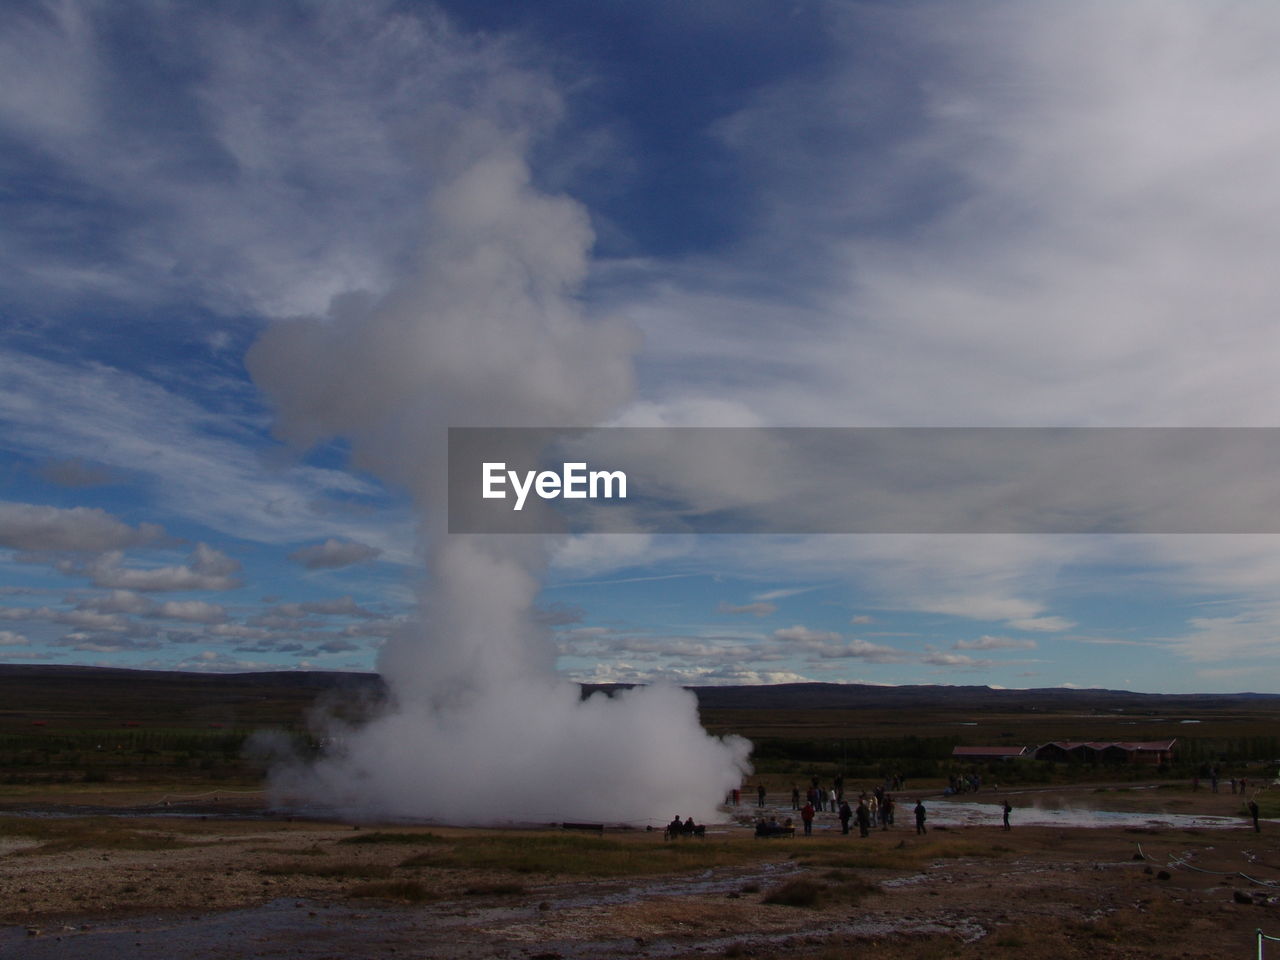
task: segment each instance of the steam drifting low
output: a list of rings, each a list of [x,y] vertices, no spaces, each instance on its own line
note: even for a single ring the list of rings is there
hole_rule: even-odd
[[[544,194],[530,185],[522,133],[479,123],[457,136],[427,208],[426,241],[416,268],[384,295],[348,294],[335,299],[326,318],[279,323],[264,334],[247,356],[250,370],[278,407],[280,435],[303,446],[333,435],[348,439],[355,464],[409,488],[423,510],[430,583],[422,602],[422,626],[385,645],[378,666],[391,691],[386,710],[357,729],[326,721],[335,749],[313,765],[283,765],[272,774],[276,793],[332,806],[351,815],[384,815],[475,822],[577,819],[664,821],[675,813],[713,820],[717,805],[747,770],[749,743],[739,738],[712,739],[700,726],[693,694],[662,685],[580,701],[578,687],[556,676],[550,633],[530,616],[547,558],[541,537],[452,537],[445,535],[445,435],[448,426],[590,426],[616,410],[630,394],[633,335],[617,322],[588,322],[572,298],[585,276],[592,236],[583,210],[570,199]]]

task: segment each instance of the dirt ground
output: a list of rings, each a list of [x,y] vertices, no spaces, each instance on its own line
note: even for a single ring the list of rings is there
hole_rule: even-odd
[[[1237,816],[1242,798],[1178,787],[1137,789],[1126,787],[1011,791],[1015,825],[935,826],[919,837],[907,817],[865,839],[841,836],[826,818],[814,838],[756,840],[747,824],[713,825],[697,854],[681,873],[591,876],[540,871],[507,864],[463,865],[432,855],[493,831],[340,823],[271,815],[252,794],[160,799],[146,792],[79,793],[68,807],[63,796],[0,797],[0,957],[283,957],[612,957],[840,957],[870,949],[886,957],[1256,957],[1255,930],[1280,937],[1280,822],[1265,821],[1259,834],[1243,818],[1222,829],[1134,825],[1101,829],[1017,826],[1019,809],[1061,805],[1146,813]],[[661,833],[632,830],[603,835],[637,854],[665,842]],[[398,842],[350,843],[355,836],[399,834]],[[765,902],[786,886],[796,904]],[[545,829],[519,836],[570,835]],[[943,820],[945,800],[929,803]]]

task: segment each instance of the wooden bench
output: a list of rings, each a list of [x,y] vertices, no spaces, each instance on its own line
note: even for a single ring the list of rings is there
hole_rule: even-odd
[[[677,831],[669,824],[664,830],[664,840],[669,840],[677,837],[686,836],[693,836],[705,839],[705,835],[706,829],[705,825],[696,825],[691,828],[686,827],[682,825]]]

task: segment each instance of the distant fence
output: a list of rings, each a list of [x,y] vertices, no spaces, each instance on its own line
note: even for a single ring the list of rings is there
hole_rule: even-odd
[[[1264,941],[1280,942],[1280,937],[1276,937],[1265,935],[1259,927],[1256,931],[1257,939],[1257,960],[1263,960],[1264,956]]]

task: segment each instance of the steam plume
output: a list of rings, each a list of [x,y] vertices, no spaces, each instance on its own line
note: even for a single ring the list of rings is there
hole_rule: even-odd
[[[746,768],[747,741],[709,738],[699,725],[694,695],[674,687],[652,687],[580,702],[576,686],[556,677],[550,634],[529,617],[546,561],[546,545],[537,537],[450,537],[444,534],[446,426],[590,426],[617,409],[630,395],[632,336],[622,324],[586,322],[573,298],[585,275],[592,234],[583,210],[570,199],[543,194],[531,186],[519,139],[481,128],[462,136],[464,157],[428,201],[427,240],[415,270],[382,298],[353,294],[335,300],[324,322],[283,322],[266,331],[247,356],[250,370],[278,407],[280,434],[303,445],[335,434],[349,439],[354,463],[408,488],[422,508],[432,586],[423,602],[423,631],[387,643],[378,665],[392,692],[388,710],[360,728],[336,728],[339,749],[315,765],[276,770],[275,787],[352,813],[431,817],[460,822],[575,819],[628,820],[663,819],[676,812],[707,820]]]

